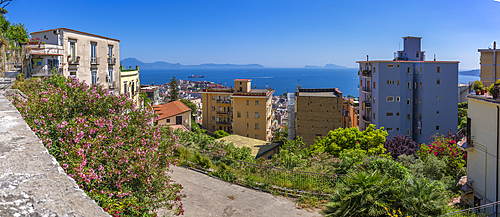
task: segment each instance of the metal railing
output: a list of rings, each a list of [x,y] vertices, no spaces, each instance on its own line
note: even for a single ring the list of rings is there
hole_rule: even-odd
[[[219,100],[218,98],[217,103],[231,104],[230,103],[232,102],[229,100],[221,100],[223,99]]]
[[[500,206],[500,201],[496,201],[498,202],[494,202],[487,204],[479,206],[453,212],[445,214],[445,216],[452,216],[460,214],[470,213],[474,213],[478,216],[496,216],[498,215],[494,215],[499,213],[495,213],[495,209],[498,209]]]
[[[365,86],[363,86],[362,89],[362,91],[369,92],[371,92],[371,89],[369,87]]]
[[[215,123],[222,125],[232,125],[232,122],[226,121],[218,121]]]
[[[116,58],[113,57],[111,58],[108,57],[108,61],[107,61],[109,65],[113,65],[116,64]]]
[[[221,161],[233,168],[229,171],[219,171],[216,169],[207,169],[192,162],[187,162],[192,166],[207,171],[223,180],[249,187],[256,188],[261,190],[280,193],[290,195],[306,195],[329,196],[333,190],[335,185],[340,181],[339,178],[347,174],[333,174],[299,171],[276,167],[262,165],[238,160],[205,150],[180,144],[183,147],[198,151],[200,153],[209,156],[212,160]]]
[[[100,58],[101,57],[91,57],[91,64],[99,64]]]
[[[68,58],[68,63],[74,65],[75,65],[79,64],[80,58],[80,56],[76,56],[76,58],[70,59],[72,58]]]
[[[38,69],[33,69],[33,73],[30,75],[35,77],[40,76],[51,76],[57,74],[61,74],[62,72],[62,68],[54,68],[54,70],[52,69],[50,68],[42,68]],[[54,71],[54,73],[52,72]]]

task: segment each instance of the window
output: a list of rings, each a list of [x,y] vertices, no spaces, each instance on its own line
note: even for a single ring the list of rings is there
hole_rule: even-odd
[[[394,68],[394,64],[387,64],[387,67],[390,68]],[[399,65],[398,64],[398,66],[399,66]]]
[[[419,55],[419,51],[416,51],[416,56],[418,59]]]
[[[375,97],[373,97],[373,104],[375,104]]]
[[[436,113],[438,116],[440,112],[439,111],[438,109],[436,112]]]
[[[399,128],[396,128],[396,131],[399,131]]]
[[[247,123],[247,129],[249,129],[249,123]]]
[[[410,98],[407,98],[407,105],[410,105],[411,101]]]
[[[107,79],[109,83],[112,83],[113,81],[113,69],[109,69],[108,72],[108,79]]]
[[[108,58],[112,58],[113,56],[113,46],[112,45],[108,45]]]
[[[437,83],[439,86],[440,83],[440,79],[437,79]]]
[[[420,67],[420,74],[422,74],[422,67]]]
[[[373,73],[376,73],[376,67],[374,65],[373,69]]]
[[[422,82],[418,83],[420,84],[420,90],[422,90]]]
[[[423,114],[419,113],[419,120],[422,120],[422,115]]]
[[[247,134],[247,137],[249,137],[249,134]]]
[[[410,134],[410,129],[407,129],[407,136],[411,135]]]
[[[396,102],[400,102],[400,97],[396,97]]]
[[[421,135],[422,131],[423,130],[419,129],[419,135]]]
[[[387,128],[387,131],[392,132],[393,130],[393,128]]]
[[[76,71],[70,71],[70,77],[75,78],[76,78]]]
[[[398,116],[399,118],[400,114],[399,111],[398,113],[397,111],[396,116]]]
[[[400,85],[400,81],[398,79],[397,84],[398,85]]]
[[[219,106],[219,111],[222,112],[223,108],[222,110],[222,106]]]
[[[239,111],[237,111],[237,117],[241,117],[241,112]]]
[[[259,139],[259,135],[257,134],[255,134],[255,139]]]
[[[395,115],[391,112],[387,112],[387,114],[386,115],[390,117],[394,116]]]
[[[387,102],[393,102],[394,101],[394,97],[392,96],[387,96],[386,99]]]
[[[397,64],[397,68],[400,68],[400,64]]]
[[[387,80],[387,84],[393,85],[395,82],[391,80]]]
[[[411,67],[407,67],[407,74],[411,74]]]
[[[212,100],[215,100],[215,96],[212,96]]]
[[[373,120],[377,119],[376,118],[375,113],[373,113]]]
[[[259,100],[255,100],[255,105],[258,106],[259,104]]]
[[[410,90],[411,88],[411,83],[409,82],[407,82],[407,89]]]
[[[259,129],[259,123],[255,123],[255,129]]]
[[[410,121],[411,119],[411,114],[407,114],[407,121]]]
[[[170,123],[172,121],[170,119],[166,119],[166,123]]]
[[[212,121],[215,121],[215,116],[212,116]]]
[[[439,126],[436,126],[436,130],[439,130]]]
[[[362,84],[364,83],[362,82],[364,81],[360,80],[360,86],[364,86]]]
[[[249,112],[247,110],[246,115],[246,117],[249,118]]]
[[[373,89],[377,88],[376,87],[376,82],[373,82]]]
[[[259,112],[255,112],[255,118],[259,118]]]
[[[215,106],[212,106],[212,111],[215,111]]]
[[[436,95],[437,100],[439,100],[439,95]]]
[[[246,105],[249,105],[249,100],[246,100]]]
[[[97,71],[93,71],[91,72],[92,80],[92,85],[96,85],[97,83]],[[126,90],[126,86],[125,84],[125,88]]]
[[[419,98],[419,105],[422,106],[422,100],[423,99]]]
[[[414,81],[414,89],[417,89],[417,85],[418,86],[416,81],[415,83]]]
[[[91,62],[92,64],[96,64],[97,62],[96,55],[96,51],[97,43],[93,42],[91,44]]]
[[[70,51],[69,55],[70,55],[69,61],[72,62],[76,60],[77,60],[76,55],[76,40],[70,40]]]
[[[440,73],[440,67],[437,67],[437,73]]]

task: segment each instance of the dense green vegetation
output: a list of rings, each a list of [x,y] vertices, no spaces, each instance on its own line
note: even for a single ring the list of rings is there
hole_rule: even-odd
[[[464,129],[467,125],[467,118],[468,106],[468,102],[464,102],[462,103],[458,103],[458,129]],[[491,94],[493,94],[492,92]]]

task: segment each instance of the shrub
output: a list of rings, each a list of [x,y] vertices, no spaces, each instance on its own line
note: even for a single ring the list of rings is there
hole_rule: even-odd
[[[401,155],[412,155],[416,157],[417,157],[417,150],[419,149],[419,145],[409,137],[401,135],[395,135],[391,140],[387,140],[384,144],[384,148],[387,149],[386,153],[388,153],[394,158],[392,159],[396,159]]]
[[[427,145],[423,144],[418,152],[418,155],[421,160],[425,161],[429,155],[433,155],[440,159],[445,159],[447,162],[445,169],[447,175],[456,176],[460,170],[466,166],[466,162],[467,158],[466,152],[459,149],[456,144],[455,135],[451,135],[447,137],[443,135],[434,135],[434,141]]]
[[[473,82],[472,88],[476,91],[481,91],[483,88],[483,83],[481,81],[477,80]]]
[[[218,130],[214,132],[214,137],[217,139],[225,137],[230,135],[230,134],[222,130]]]
[[[75,180],[79,187],[109,213],[113,215],[134,216],[155,216],[155,209],[166,207],[177,213],[183,212],[180,200],[181,185],[171,183],[170,177],[165,174],[171,165],[175,165],[176,161],[171,158],[176,147],[175,138],[168,128],[150,126],[153,119],[153,114],[145,110],[136,109],[134,103],[125,96],[110,94],[99,86],[90,86],[71,78],[66,78],[61,75],[57,75],[43,80],[31,80],[20,84],[20,89],[28,96],[29,100],[25,101],[17,97],[13,98],[13,103],[31,128],[41,140],[50,153],[55,157],[67,174]]]

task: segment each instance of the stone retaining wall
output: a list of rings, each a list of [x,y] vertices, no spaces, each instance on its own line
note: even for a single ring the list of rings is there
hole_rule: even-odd
[[[5,96],[14,94],[12,90],[0,91],[0,216],[110,216],[100,207],[77,186],[75,181],[66,174],[54,157],[50,155],[39,139],[30,128],[16,109]]]

